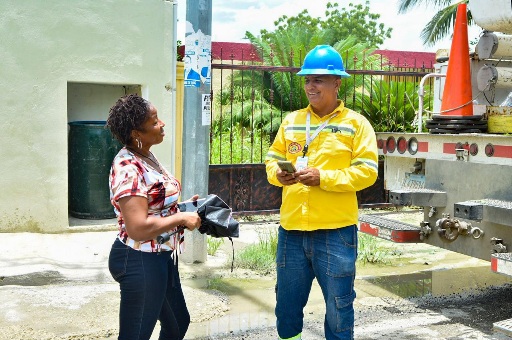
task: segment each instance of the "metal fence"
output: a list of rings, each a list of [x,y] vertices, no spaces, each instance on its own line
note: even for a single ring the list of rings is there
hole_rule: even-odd
[[[212,54],[212,127],[210,137],[210,164],[233,164],[262,163],[279,125],[288,112],[301,107],[291,103],[302,103],[302,107],[307,105],[302,85],[302,78],[294,74],[301,68],[294,66],[279,66],[266,63],[262,53],[249,44],[240,44],[230,48],[219,48]],[[351,77],[342,87],[339,96],[349,108],[361,113],[369,119],[376,131],[412,131],[418,103],[418,86],[423,76],[434,71],[434,54],[386,51],[378,50],[363,57],[344,55],[345,67]],[[287,79],[295,90],[288,93],[281,93],[282,87],[275,80],[279,78],[278,74]],[[426,81],[426,85],[425,109],[430,110],[433,78]],[[293,57],[293,51],[290,51],[290,61]]]
[[[262,54],[249,44],[240,44],[230,48],[213,48],[212,63],[212,98],[210,146],[209,191],[219,194],[233,209],[233,213],[244,215],[278,213],[281,202],[281,189],[268,183],[263,162],[268,149],[282,120],[288,112],[298,108],[297,102],[305,107],[307,103],[301,84],[301,78],[295,75],[300,67],[275,65],[263,62]],[[343,56],[346,70],[351,75],[350,80],[341,82],[345,85],[339,96],[348,107],[366,116],[377,131],[407,131],[417,129],[412,125],[416,112],[415,105],[418,101],[418,85],[423,76],[433,71],[433,57],[414,59],[415,55],[405,53],[395,54],[385,51],[379,55],[363,55],[362,60],[355,56]],[[383,161],[379,161],[379,178],[374,185],[358,193],[358,200],[361,207],[374,207],[386,205],[387,200],[383,180]],[[283,94],[281,85],[274,80],[280,77],[287,80],[294,89]],[[426,98],[432,98],[432,78],[428,78]],[[425,109],[430,109],[431,101],[425,100]],[[290,61],[294,57],[290,51]]]

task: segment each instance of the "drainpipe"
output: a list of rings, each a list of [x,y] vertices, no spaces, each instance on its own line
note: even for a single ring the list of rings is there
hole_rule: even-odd
[[[177,93],[176,70],[177,66],[177,26],[178,12],[177,10],[178,2],[179,1],[175,0],[171,2],[173,7],[172,12],[173,21],[172,19],[172,35],[171,72],[172,76],[170,81],[171,99],[171,120],[170,125],[176,132],[176,117],[177,113],[176,109]],[[172,147],[171,152],[171,169],[173,169],[172,173],[176,173],[176,154],[175,150],[176,140],[176,133],[171,133],[171,143]]]
[[[427,79],[433,77],[446,77],[446,75],[445,74],[433,73],[429,73],[422,78],[418,89],[419,101],[419,106],[417,116],[418,125],[417,132],[420,133],[422,132],[423,121],[422,120],[424,97],[424,84]]]

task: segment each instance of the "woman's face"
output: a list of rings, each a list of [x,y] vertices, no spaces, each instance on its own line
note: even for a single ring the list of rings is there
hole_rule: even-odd
[[[158,144],[162,142],[165,135],[163,127],[166,125],[158,118],[157,110],[151,103],[150,106],[147,119],[145,121],[142,125],[141,129],[137,131],[140,140],[144,149],[151,147],[153,145]]]

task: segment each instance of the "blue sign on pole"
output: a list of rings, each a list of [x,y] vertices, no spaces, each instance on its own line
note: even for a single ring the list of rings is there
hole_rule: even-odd
[[[210,85],[211,79],[211,36],[203,34],[201,30],[196,31],[198,32],[192,32],[185,37],[185,55],[184,59],[185,65],[185,70],[184,87],[199,87],[203,84]]]

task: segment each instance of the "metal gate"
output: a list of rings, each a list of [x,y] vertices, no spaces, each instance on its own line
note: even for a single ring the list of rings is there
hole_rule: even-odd
[[[264,164],[230,164],[226,165],[209,165],[209,182],[208,189],[210,193],[215,193],[224,200],[228,205],[232,207],[234,213],[238,215],[255,215],[274,214],[278,213],[281,203],[281,196],[282,188],[274,186],[268,183]],[[384,165],[383,161],[379,161],[378,179],[373,185],[357,193],[358,201],[361,207],[378,207],[387,206],[387,196],[384,190]]]

